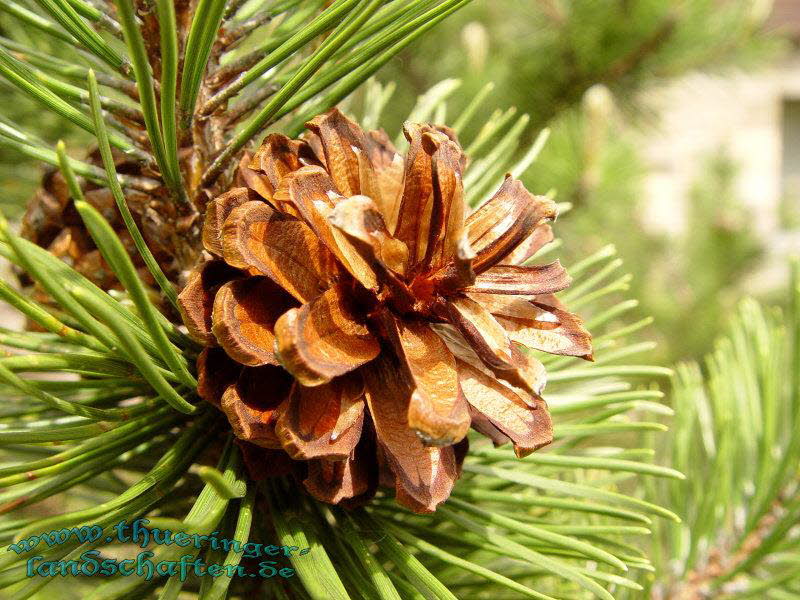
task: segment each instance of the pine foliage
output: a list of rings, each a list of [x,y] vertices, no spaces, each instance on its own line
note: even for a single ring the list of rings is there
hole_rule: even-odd
[[[690,444],[675,445],[674,466],[693,475],[688,501],[681,471],[656,464],[653,447],[671,413],[656,385],[672,372],[639,359],[653,344],[628,340],[651,322],[634,318],[637,301],[624,298],[629,282],[613,247],[606,247],[568,268],[576,283],[563,298],[586,315],[596,342],[597,362],[586,367],[567,357],[541,356],[550,373],[546,396],[556,423],[554,445],[523,460],[476,438],[451,500],[431,516],[404,512],[383,492],[365,508],[350,511],[321,504],[302,494],[289,479],[249,480],[224,418],[199,400],[194,365],[199,348],[169,316],[176,292],[146,244],[124,197],[128,189],[163,189],[172,202],[182,206],[230,172],[240,153],[270,129],[296,136],[307,119],[341,102],[368,127],[378,126],[395,87],[369,80],[359,101],[350,94],[398,53],[470,0],[228,0],[199,0],[191,11],[184,2],[115,0],[113,10],[87,0],[2,0],[0,69],[5,93],[34,102],[40,114],[99,149],[100,163],[83,160],[87,153],[42,139],[25,110],[0,116],[0,146],[60,169],[87,231],[123,287],[107,292],[0,221],[0,254],[47,293],[46,304],[0,281],[0,298],[31,325],[24,331],[0,328],[0,451],[0,543],[9,545],[45,532],[95,523],[105,530],[96,542],[39,543],[34,552],[45,560],[76,560],[93,549],[114,557],[129,550],[103,543],[115,524],[145,516],[153,527],[312,550],[286,560],[297,576],[285,579],[111,577],[103,580],[29,577],[25,561],[33,552],[0,551],[0,590],[8,598],[92,598],[263,597],[280,599],[637,598],[655,588],[652,573],[669,565],[677,582],[708,566],[711,547],[724,554],[763,533],[760,546],[705,583],[728,594],[744,577],[750,593],[795,594],[790,569],[798,563],[788,531],[798,510],[794,472],[800,445],[790,433],[797,427],[797,376],[785,387],[779,377],[782,367],[797,373],[797,304],[789,325],[748,305],[746,319],[710,362],[711,376],[707,391],[694,368],[681,366],[677,381],[678,441],[700,435],[713,472],[685,453]],[[419,98],[408,119],[432,120],[474,133],[462,140],[472,161],[464,177],[473,207],[509,172],[519,177],[535,160],[547,138],[546,129],[531,145],[523,142],[531,118],[508,109],[485,119],[488,86],[453,116],[447,106],[460,82],[446,79]],[[137,253],[158,289],[146,287],[117,231],[83,198],[83,181],[109,187]],[[206,548],[197,552],[209,563],[239,564],[243,554]],[[643,550],[653,529],[672,543],[669,558]],[[116,171],[113,150],[145,165],[146,175]],[[180,154],[187,146],[202,147],[202,169],[188,172]],[[718,479],[716,503],[699,497],[710,474]],[[178,559],[185,549],[163,545],[152,560]],[[720,468],[738,460],[749,466],[737,472]],[[734,395],[744,420],[722,396]],[[646,482],[661,493],[645,498]],[[785,362],[761,360],[775,351]]]
[[[10,355],[0,360],[7,401],[4,430],[3,509],[18,516],[3,523],[2,536],[7,544],[40,532],[92,523],[106,527],[141,516],[176,530],[207,534],[218,530],[229,538],[312,548],[308,555],[291,558],[298,575],[284,587],[269,579],[266,587],[275,598],[414,598],[495,597],[499,594],[539,598],[592,596],[609,599],[622,588],[641,589],[632,574],[654,568],[634,543],[659,519],[678,520],[674,514],[627,491],[629,482],[639,477],[683,478],[679,472],[652,464],[652,450],[628,443],[666,428],[653,417],[671,412],[659,402],[662,394],[647,382],[670,375],[666,369],[627,362],[650,345],[626,343],[626,337],[649,324],[649,320],[629,321],[637,302],[618,298],[628,282],[610,246],[572,266],[570,272],[578,281],[565,299],[591,315],[587,325],[595,332],[600,359],[587,368],[566,357],[543,357],[550,373],[547,397],[557,424],[553,449],[519,461],[510,451],[475,442],[451,501],[431,517],[402,512],[385,494],[365,509],[350,512],[305,498],[288,480],[247,481],[236,445],[214,443],[227,437],[222,416],[199,403],[194,391],[194,344],[153,306],[117,236],[101,215],[81,199],[72,162],[59,146],[53,153],[71,186],[86,227],[125,287],[124,293],[107,294],[45,251],[2,227],[2,254],[33,277],[59,304],[54,312],[4,285],[3,298],[45,331],[2,332]],[[125,598],[151,594],[168,599],[183,591],[209,598],[247,594],[248,587],[238,579],[154,580],[120,577],[94,587],[89,598]],[[546,138],[546,131],[518,163],[479,136],[466,142],[474,157],[465,177],[472,179],[473,203],[506,171],[521,172],[532,163]],[[0,558],[0,584],[22,599],[45,593],[53,579],[26,577],[24,556],[7,550]],[[417,118],[467,122],[480,112],[479,106],[448,120],[442,91],[458,85],[451,80],[421,97],[412,114]],[[484,127],[506,148],[518,145],[524,117],[516,124],[489,121]],[[75,542],[40,549],[45,559],[76,559],[96,544]],[[96,87],[90,77],[90,101],[102,151],[109,151]],[[375,86],[372,101],[357,109],[378,122],[388,91]],[[53,497],[68,511],[46,518],[28,507]],[[160,548],[154,560],[175,558],[176,548]],[[25,374],[47,371],[47,380]],[[243,557],[232,552],[226,559],[234,563]]]
[[[800,442],[797,434],[800,417],[800,263],[794,262],[786,310],[763,306],[751,299],[743,300],[726,332],[702,366],[690,362],[678,366],[672,395],[676,418],[665,458],[688,476],[686,482],[653,486],[651,497],[664,499],[685,521],[680,525],[660,528],[653,556],[662,573],[651,586],[654,598],[795,598],[800,592],[800,538],[796,527],[800,519]]]

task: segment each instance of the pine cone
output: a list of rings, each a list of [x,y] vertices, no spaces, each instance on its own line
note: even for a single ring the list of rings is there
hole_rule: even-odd
[[[22,221],[21,232],[22,236],[53,253],[101,288],[105,290],[122,288],[112,270],[103,259],[76,210],[63,176],[58,170],[50,170],[43,176],[41,187],[28,204]],[[178,283],[182,272],[198,259],[200,249],[182,234],[191,227],[192,216],[182,218],[163,187],[156,186],[148,192],[129,189],[125,192],[126,201],[145,240],[168,278]],[[87,181],[82,186],[86,200],[102,213],[112,226],[127,249],[143,280],[155,289],[155,283],[140,256],[125,226],[110,190]],[[142,176],[141,166],[134,160],[115,151],[114,155],[117,172],[132,176]],[[96,150],[85,161],[102,168],[99,154]]]
[[[565,310],[552,294],[569,286],[569,277],[558,261],[543,266],[520,266],[553,237],[548,222],[556,218],[556,207],[548,198],[533,196],[510,175],[491,199],[467,218],[461,176],[466,160],[454,133],[445,127],[407,123],[403,129],[410,146],[405,159],[399,156],[383,131],[365,132],[335,109],[307,123],[308,133],[299,141],[271,133],[253,158],[245,157],[239,170],[243,184],[209,203],[203,234],[204,247],[213,257],[195,269],[180,297],[184,321],[192,336],[207,345],[198,362],[201,396],[225,412],[237,437],[247,442],[248,464],[255,478],[275,469],[282,452],[306,465],[305,487],[315,498],[332,503],[368,498],[379,481],[396,489],[397,502],[417,512],[431,512],[448,497],[460,471],[470,425],[499,444],[511,441],[519,457],[552,442],[551,419],[541,394],[545,383],[545,369],[525,348],[591,359],[591,341],[579,318]]]

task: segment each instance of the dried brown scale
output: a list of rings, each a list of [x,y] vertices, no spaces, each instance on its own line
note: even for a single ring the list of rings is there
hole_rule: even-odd
[[[263,12],[238,25],[232,27],[227,25],[222,27],[217,44],[221,49],[228,50],[234,48],[240,43],[255,29],[271,22],[274,17],[268,12]]]
[[[153,75],[156,80],[160,79],[161,73],[160,46],[160,30],[155,3],[152,3],[147,0],[135,0],[134,6],[141,23],[140,29],[151,66]]]
[[[520,266],[553,238],[548,222],[556,217],[555,205],[546,198],[533,196],[511,176],[485,205],[468,216],[461,180],[466,161],[454,132],[444,127],[407,123],[404,129],[410,146],[405,159],[397,154],[384,132],[365,132],[335,109],[312,120],[299,141],[271,133],[253,156],[242,159],[237,177],[241,185],[225,191],[208,204],[202,238],[208,258],[198,266],[179,298],[184,320],[193,337],[208,346],[198,362],[199,394],[226,414],[245,451],[245,461],[253,477],[258,479],[281,452],[311,494],[322,501],[352,505],[372,496],[379,481],[395,489],[398,502],[418,512],[429,512],[446,499],[459,475],[470,425],[499,444],[511,442],[520,457],[552,441],[552,424],[542,394],[545,369],[526,349],[591,358],[591,341],[579,318],[566,311],[552,294],[569,286],[569,278],[557,262],[541,266]]]
[[[266,84],[261,89],[246,96],[230,107],[226,114],[227,121],[229,126],[233,126],[237,123],[244,117],[257,108],[268,98],[277,92],[280,88],[279,84]]]

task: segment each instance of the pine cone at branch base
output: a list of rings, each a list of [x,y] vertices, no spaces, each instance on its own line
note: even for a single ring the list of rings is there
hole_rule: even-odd
[[[591,359],[591,340],[578,317],[566,311],[553,294],[568,287],[570,279],[558,261],[543,266],[521,266],[553,237],[548,222],[556,218],[556,207],[549,199],[532,195],[510,175],[490,200],[468,216],[461,176],[466,160],[453,132],[445,127],[407,123],[403,129],[410,146],[405,158],[397,154],[384,132],[365,132],[335,109],[308,122],[305,138],[296,140],[271,133],[253,157],[244,157],[238,175],[243,184],[215,198],[207,208],[202,242],[211,257],[194,271],[179,298],[184,321],[192,336],[207,346],[198,360],[199,394],[224,412],[244,448],[251,475],[259,478],[280,465],[274,457],[286,455],[305,467],[305,488],[316,498],[330,503],[357,502],[373,494],[378,483],[395,488],[397,501],[416,512],[430,512],[447,499],[459,474],[470,426],[499,444],[512,442],[517,456],[524,456],[552,441],[552,423],[542,394],[545,369],[525,348]]]
[[[42,185],[28,204],[22,220],[21,235],[59,257],[103,290],[122,289],[117,278],[96,247],[75,208],[63,175],[58,170],[50,170],[42,177]],[[201,251],[190,232],[198,216],[196,212],[187,215],[179,212],[169,193],[163,186],[155,185],[147,191],[132,189],[125,190],[125,199],[136,223],[159,264],[169,279],[179,285],[183,273],[196,263]],[[87,181],[81,186],[86,200],[108,220],[127,249],[142,279],[155,290],[157,286],[141,258],[125,225],[109,188],[99,186]],[[137,161],[114,150],[115,165],[118,173],[133,177],[147,175]],[[86,158],[88,163],[102,168],[99,152],[94,151]]]

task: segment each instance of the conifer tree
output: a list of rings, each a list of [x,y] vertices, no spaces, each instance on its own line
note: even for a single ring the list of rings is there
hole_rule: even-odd
[[[370,79],[381,67],[470,0],[227,0],[169,1],[1,0],[0,74],[11,98],[33,102],[0,116],[0,146],[51,167],[24,212],[21,228],[0,220],[0,251],[20,280],[0,282],[0,298],[26,320],[23,329],[0,328],[0,442],[1,590],[9,598],[369,598],[621,598],[643,593],[657,562],[641,540],[680,518],[663,497],[645,498],[646,480],[685,480],[680,471],[654,463],[652,448],[671,412],[657,386],[672,372],[637,359],[652,346],[627,340],[651,322],[636,315],[612,247],[563,267],[555,261],[561,242],[551,221],[570,206],[528,192],[518,180],[540,153],[548,132],[527,143],[526,118],[512,124],[507,111],[486,117],[484,92],[457,111],[448,110],[449,79],[421,95],[406,117],[405,135],[380,129],[395,86]],[[206,540],[196,545],[154,544],[152,561],[179,561],[183,555],[259,576],[153,576],[59,577],[59,570],[139,552],[113,542],[119,523],[148,518],[148,526]],[[82,134],[49,144],[45,114]],[[262,566],[270,546],[283,547],[273,569]],[[251,550],[211,542],[234,539]],[[321,305],[329,320],[308,318]]]

